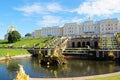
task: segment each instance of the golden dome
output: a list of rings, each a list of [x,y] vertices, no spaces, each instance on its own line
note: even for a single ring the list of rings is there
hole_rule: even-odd
[[[13,24],[11,27],[11,31],[14,31],[14,27],[15,28]]]

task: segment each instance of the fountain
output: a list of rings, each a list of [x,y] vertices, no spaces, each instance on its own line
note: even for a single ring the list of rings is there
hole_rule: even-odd
[[[43,53],[44,57],[43,55],[40,63],[42,64],[40,65],[45,65],[50,66],[48,65],[55,66],[56,66],[60,64],[65,64],[66,62],[63,55],[61,53],[59,49],[59,46],[56,46],[53,51],[54,52],[50,51],[49,55],[44,55]],[[41,55],[42,55],[42,53],[38,54]]]

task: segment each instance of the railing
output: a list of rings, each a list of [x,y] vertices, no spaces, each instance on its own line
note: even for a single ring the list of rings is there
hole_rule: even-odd
[[[88,51],[91,49],[85,48],[68,48],[62,53],[65,54],[88,54]]]

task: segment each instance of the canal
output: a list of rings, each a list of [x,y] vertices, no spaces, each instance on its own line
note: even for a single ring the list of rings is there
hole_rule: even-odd
[[[13,80],[16,75],[16,71],[17,72],[19,68],[18,69],[18,64],[20,64],[24,66],[24,69],[27,75],[28,74],[30,77],[35,78],[54,78],[71,77],[78,77],[85,76],[96,75],[110,73],[120,71],[120,63],[118,63],[114,61],[93,61],[87,60],[71,59],[67,59],[67,64],[58,66],[59,67],[42,66],[40,65],[38,60],[34,58],[19,58],[21,59],[17,59],[8,61],[0,61],[0,80]]]

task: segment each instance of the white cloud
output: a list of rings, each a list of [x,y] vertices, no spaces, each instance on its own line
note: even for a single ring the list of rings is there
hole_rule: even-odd
[[[69,17],[69,19],[63,18],[59,16],[55,16],[47,15],[42,17],[44,18],[43,19],[37,22],[37,25],[42,27],[46,27],[50,26],[48,27],[53,26],[62,26],[66,23],[75,22],[81,22],[83,19],[75,17],[70,19]]]
[[[82,20],[84,19],[75,17],[70,21],[68,22],[77,22],[78,23],[84,21]]]
[[[53,12],[58,11],[62,11],[62,7],[57,3],[52,3],[51,5],[51,3],[47,5],[47,7],[48,11],[52,11]]]
[[[43,27],[52,26],[59,25],[57,24],[61,21],[61,17],[57,16],[53,16],[47,15],[48,16],[43,16],[43,19],[37,22],[38,25]]]
[[[46,12],[46,14],[50,12],[55,12],[62,11],[62,7],[57,3],[48,3],[44,4],[38,3],[34,3],[31,5],[27,5],[20,7],[14,9],[22,12],[23,12],[25,16],[28,16],[34,14],[45,14]]]
[[[85,2],[76,9],[72,11],[75,12],[76,12],[80,14],[86,14],[91,16],[98,15],[96,16],[101,16],[110,15],[116,13],[120,13],[120,0],[87,0],[89,1]]]
[[[19,11],[22,11],[24,14],[25,15],[27,16],[33,14],[33,13],[38,14],[42,12],[43,12],[43,7],[39,6],[41,5],[37,3],[35,3],[31,5],[26,5],[22,7],[16,8],[15,9]]]

